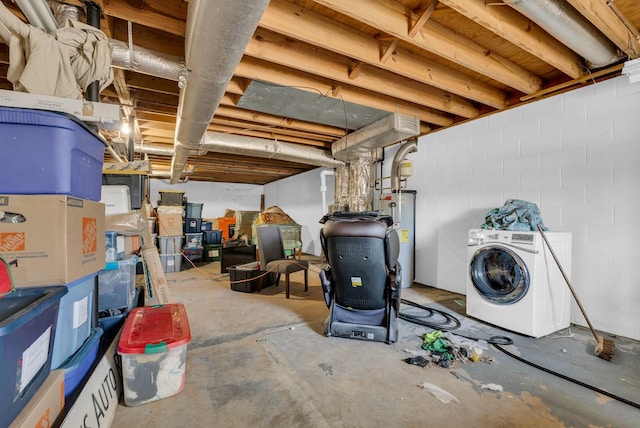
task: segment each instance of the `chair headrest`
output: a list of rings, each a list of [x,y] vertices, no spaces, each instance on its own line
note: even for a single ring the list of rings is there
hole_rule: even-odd
[[[319,222],[324,225],[328,220],[339,221],[359,221],[363,220],[378,221],[384,222],[388,227],[393,225],[393,220],[391,216],[375,211],[352,212],[340,211],[333,212],[335,213],[324,215]]]
[[[328,219],[324,225],[322,230],[323,234],[326,238],[333,237],[364,237],[385,239],[388,226],[385,222],[379,221],[372,219],[362,219],[347,221],[341,221],[332,219]]]

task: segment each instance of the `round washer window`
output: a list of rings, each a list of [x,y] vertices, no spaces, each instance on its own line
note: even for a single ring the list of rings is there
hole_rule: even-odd
[[[473,284],[483,298],[497,304],[514,304],[524,297],[528,291],[530,278],[525,264],[519,256],[507,248],[495,246],[479,249],[471,260],[469,273]]]

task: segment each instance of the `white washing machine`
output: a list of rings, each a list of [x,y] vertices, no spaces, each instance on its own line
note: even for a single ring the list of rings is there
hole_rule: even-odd
[[[556,264],[540,233],[499,230],[471,229],[468,236],[468,250],[469,272],[467,279],[466,311],[470,316],[505,329],[537,338],[568,327],[570,323],[570,312],[571,294],[559,268]],[[566,232],[544,232],[569,279],[571,274],[571,253],[572,235]]]

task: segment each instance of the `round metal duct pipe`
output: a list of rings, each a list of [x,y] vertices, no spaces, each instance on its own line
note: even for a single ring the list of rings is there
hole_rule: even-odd
[[[548,32],[562,43],[581,56],[587,61],[589,67],[598,68],[614,63],[622,58],[616,47],[594,26],[567,2],[563,0],[503,0],[509,6],[521,13]]]

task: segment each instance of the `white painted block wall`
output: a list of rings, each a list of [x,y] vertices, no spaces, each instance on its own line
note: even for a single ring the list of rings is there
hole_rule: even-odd
[[[303,252],[319,256],[322,252],[319,237],[320,230],[322,226],[319,221],[324,214],[322,204],[321,181],[321,172],[326,168],[318,168],[313,170],[271,183],[264,186],[265,202],[265,207],[277,205],[302,226],[301,231],[303,247]],[[334,202],[335,176],[326,176],[326,183],[327,188],[326,199],[328,206]]]
[[[214,183],[194,181],[190,181],[173,185],[169,184],[169,180],[151,179],[150,184],[150,196],[152,204],[156,207],[159,196],[159,190],[180,190],[185,191],[185,195],[189,202],[198,203],[203,203],[203,211],[202,216],[205,218],[215,218],[222,217],[227,209],[235,210],[256,211],[260,211],[260,200],[264,190],[262,185],[237,184],[229,183]]]
[[[552,231],[570,231],[573,236],[572,283],[596,329],[636,339],[640,338],[640,235],[640,84],[633,85],[623,76],[424,136],[419,141],[418,152],[408,156],[414,163],[414,174],[408,181],[408,188],[417,190],[416,282],[464,294],[467,271],[466,240],[468,229],[480,227],[488,210],[501,206],[508,198],[521,199],[536,203],[540,207],[543,220]],[[572,322],[586,325],[575,303],[572,308]]]
[[[480,227],[488,210],[502,206],[508,198],[523,199],[538,204],[545,224],[552,230],[572,232],[573,237],[572,282],[596,329],[640,340],[640,255],[640,84],[630,85],[626,75],[587,87],[473,121],[419,138],[418,152],[408,156],[414,163],[414,174],[408,181],[408,189],[417,190],[416,213],[416,282],[464,294],[467,271],[466,244],[468,229]],[[264,189],[266,206],[278,205],[302,225],[303,250],[311,254],[320,255],[319,233],[322,210],[319,169],[262,186],[248,186],[190,182],[183,185],[191,200],[212,201],[204,206],[205,216],[215,217],[223,214],[224,209],[259,209],[259,196]],[[586,325],[575,303],[572,308],[572,322]],[[333,177],[329,177],[327,201],[333,201]],[[170,186],[152,180],[152,191]],[[395,150],[387,150],[386,159],[392,159]],[[384,174],[388,175],[391,162],[387,161]]]

